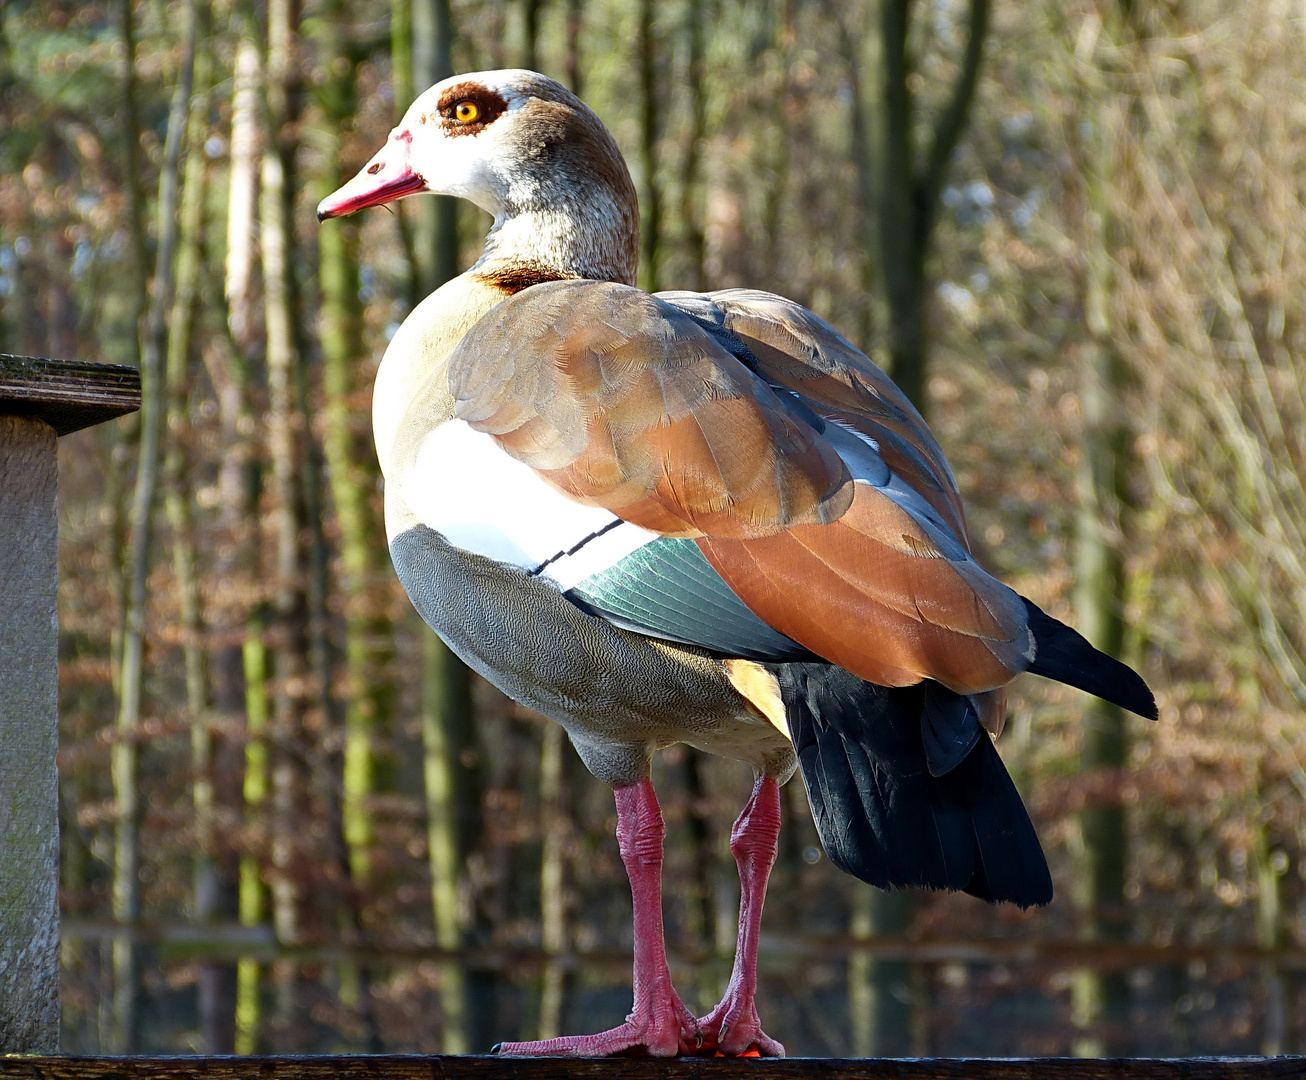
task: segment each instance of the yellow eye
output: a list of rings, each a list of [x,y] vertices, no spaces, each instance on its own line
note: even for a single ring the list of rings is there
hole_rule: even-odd
[[[454,109],[455,118],[461,123],[470,123],[474,121],[478,118],[480,111],[477,105],[470,101],[462,101],[457,104]]]

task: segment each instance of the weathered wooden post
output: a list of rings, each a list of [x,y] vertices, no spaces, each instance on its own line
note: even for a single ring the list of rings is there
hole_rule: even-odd
[[[0,355],[0,1052],[57,1052],[59,1045],[59,835],[56,760],[58,729],[57,700],[57,437],[138,409],[141,400],[139,372],[129,367]]]

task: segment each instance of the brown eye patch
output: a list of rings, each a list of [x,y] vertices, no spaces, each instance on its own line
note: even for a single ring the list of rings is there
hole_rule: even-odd
[[[437,107],[445,134],[452,135],[477,134],[501,115],[507,109],[507,102],[498,92],[474,81],[466,81],[449,86],[440,95]]]

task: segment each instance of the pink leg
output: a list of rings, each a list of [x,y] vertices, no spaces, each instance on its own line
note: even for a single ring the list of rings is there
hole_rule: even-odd
[[[755,1007],[757,972],[756,966],[761,917],[769,874],[776,858],[780,819],[779,785],[773,777],[759,777],[749,800],[732,829],[731,848],[739,868],[741,895],[737,949],[732,975],[723,1000],[712,1012],[699,1021],[706,1045],[724,1056],[740,1056],[752,1051],[764,1056],[784,1056],[784,1047],[762,1031]]]
[[[542,1041],[499,1044],[498,1053],[512,1055],[597,1056],[636,1054],[664,1057],[693,1052],[703,1045],[697,1022],[673,989],[666,956],[661,907],[661,877],[665,828],[651,779],[615,790],[618,818],[617,835],[619,849],[631,883],[634,915],[634,1008],[624,1024],[609,1031],[587,1036],[565,1036]]]

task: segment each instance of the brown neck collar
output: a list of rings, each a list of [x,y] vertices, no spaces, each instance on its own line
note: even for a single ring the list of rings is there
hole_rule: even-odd
[[[578,276],[563,273],[556,269],[537,263],[496,261],[483,266],[475,267],[468,272],[471,277],[503,292],[507,295],[511,295],[537,284]]]

